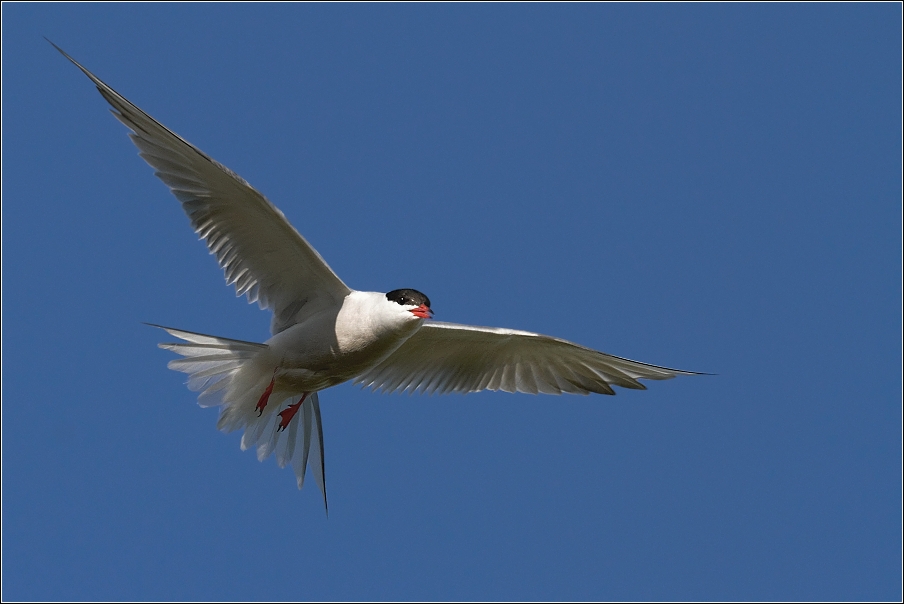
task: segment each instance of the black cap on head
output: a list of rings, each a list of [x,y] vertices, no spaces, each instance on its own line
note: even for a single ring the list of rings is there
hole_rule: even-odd
[[[386,298],[401,305],[412,305],[416,306],[425,305],[429,308],[431,307],[430,301],[428,297],[419,291],[412,289],[398,289],[389,292],[386,294]]]

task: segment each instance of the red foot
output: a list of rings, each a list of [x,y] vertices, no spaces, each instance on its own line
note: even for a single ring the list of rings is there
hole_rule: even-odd
[[[269,384],[261,396],[255,408],[258,412],[258,416],[260,417],[267,404],[274,387],[275,377],[275,370],[274,375]]]
[[[298,411],[307,396],[307,393],[303,393],[302,398],[296,404],[291,404],[284,410],[278,414],[281,418],[279,427],[277,428],[277,432],[285,430]]]

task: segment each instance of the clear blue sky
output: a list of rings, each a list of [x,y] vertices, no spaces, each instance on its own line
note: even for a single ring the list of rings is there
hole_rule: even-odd
[[[893,4],[702,5],[3,5],[3,598],[8,600],[695,599],[896,600],[901,596],[901,6]],[[370,291],[412,287],[429,294],[438,319],[540,331],[636,360],[719,375],[650,383],[650,390],[601,397],[478,394],[442,397],[376,395],[345,384],[322,393],[330,517],[312,483],[299,493],[290,472],[239,450],[239,435],[216,432],[216,410],[199,408],[145,321],[242,339],[265,340],[270,316],[234,296],[176,203],[142,160],[90,82],[43,40],[45,35],[150,114],[247,179],[278,205],[351,287]]]

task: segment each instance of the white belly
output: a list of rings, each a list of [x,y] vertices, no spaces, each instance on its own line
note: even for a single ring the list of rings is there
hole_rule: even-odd
[[[401,323],[390,323],[370,320],[345,304],[339,312],[327,311],[316,314],[276,335],[265,343],[270,347],[267,361],[274,365],[276,390],[296,393],[318,391],[341,383],[356,377],[380,363],[406,341],[420,327],[421,321],[405,321]]]

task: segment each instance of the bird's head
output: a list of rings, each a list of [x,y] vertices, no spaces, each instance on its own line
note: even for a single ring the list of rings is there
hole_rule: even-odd
[[[433,312],[430,307],[430,301],[428,297],[419,291],[412,289],[396,289],[385,294],[387,300],[397,303],[417,318],[424,319],[432,318]]]

